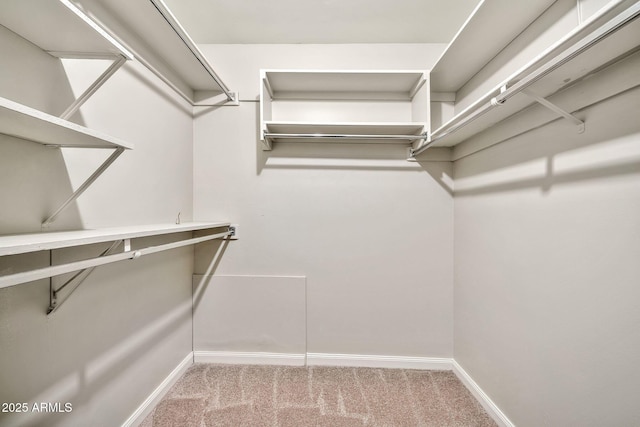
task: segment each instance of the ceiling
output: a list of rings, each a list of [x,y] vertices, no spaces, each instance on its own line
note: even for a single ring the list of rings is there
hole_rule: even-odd
[[[314,44],[337,43],[445,43],[449,42],[480,0],[163,0],[196,43],[248,44],[261,43],[287,44],[296,43]]]

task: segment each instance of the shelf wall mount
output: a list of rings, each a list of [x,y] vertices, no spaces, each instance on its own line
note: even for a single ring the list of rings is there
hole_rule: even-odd
[[[125,150],[123,147],[119,147],[95,170],[91,176],[88,177],[79,188],[72,193],[50,216],[43,220],[41,227],[45,229],[50,226],[51,223],[55,221],[58,216],[74,201],[90,187],[116,160]]]
[[[77,97],[75,101],[60,115],[60,118],[67,120],[76,113],[81,106],[105,83],[127,62],[128,58],[123,55],[118,55],[113,58],[113,62],[81,95]],[[72,57],[63,54],[60,54],[59,58],[67,58]],[[87,57],[87,59],[99,59],[95,57]],[[72,56],[75,60],[78,56]]]
[[[578,133],[584,133],[585,129],[585,122],[553,103],[525,88],[522,93],[539,103],[541,105],[547,108],[576,125],[578,129]]]
[[[56,289],[53,284],[52,280],[50,280],[49,288],[49,306],[47,310],[47,315],[54,313],[57,310],[70,298],[72,293],[83,283],[94,270],[97,267],[91,267],[79,271],[75,274],[63,284]],[[124,252],[130,250],[130,239],[114,241],[111,246],[100,254],[98,258],[104,257],[113,254],[120,244],[124,243]],[[61,291],[68,286],[72,286],[66,294],[67,295],[62,298]]]

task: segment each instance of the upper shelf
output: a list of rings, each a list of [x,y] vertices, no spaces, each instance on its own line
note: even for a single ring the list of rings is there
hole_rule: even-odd
[[[628,0],[612,3],[571,32],[511,76],[478,99],[468,107],[431,133],[431,141],[424,146],[454,146],[491,127],[497,123],[521,111],[536,102],[527,92],[545,98],[570,87],[600,71],[638,50],[640,37],[640,3]],[[600,93],[601,100],[612,93]],[[415,151],[417,155],[425,149],[421,148]]]
[[[122,55],[128,59],[135,57],[190,102],[195,104],[196,98],[209,98],[221,93],[231,100],[232,94],[188,34],[161,0],[2,0],[2,11],[0,15],[0,24],[55,56],[73,56],[79,54],[98,57],[105,56]],[[197,96],[196,91],[206,91],[205,95]]]
[[[349,71],[288,70],[263,70],[265,83],[270,96],[275,99],[387,99],[410,100],[426,81],[426,73],[418,71]]]
[[[215,72],[212,66],[164,3],[160,0],[72,0],[112,32],[118,36],[142,63],[164,80],[186,99],[193,103],[197,99],[196,92],[201,91],[217,93],[229,93],[229,89]]]
[[[90,230],[83,230],[43,233],[24,234],[0,236],[0,256],[14,255],[90,244],[145,237],[175,233],[210,229],[229,226],[230,222],[190,222],[192,223],[131,226]]]
[[[121,148],[132,149],[134,145],[99,132],[59,118],[1,97],[0,98],[0,133],[51,146],[64,147],[109,148]]]
[[[2,0],[2,11],[0,15],[0,24],[26,39],[43,50],[54,54],[67,53],[87,53],[109,55],[123,55],[130,58],[130,55],[123,46],[101,28],[81,14],[77,13],[77,8],[67,0]]]
[[[502,0],[483,0],[477,6],[451,42],[432,69],[430,75],[432,92],[455,92],[461,87],[479,70],[515,38],[525,28],[546,10],[556,0],[530,0],[524,1]]]

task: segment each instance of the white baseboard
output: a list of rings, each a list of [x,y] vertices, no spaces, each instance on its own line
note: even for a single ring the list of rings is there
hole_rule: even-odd
[[[194,362],[199,363],[241,364],[272,365],[278,365],[301,366],[305,366],[305,354],[285,353],[251,352],[204,351],[194,351]]]
[[[370,367],[379,368],[413,369],[434,370],[452,370],[453,359],[449,358],[421,357],[395,356],[371,355],[343,354],[317,353],[307,353],[307,365],[328,366]]]
[[[453,371],[460,380],[479,402],[487,412],[500,427],[516,427],[509,419],[490,398],[471,377],[454,359],[453,364]]]
[[[193,365],[194,361],[193,353],[190,352],[165,379],[122,425],[122,427],[131,427],[139,425],[151,412],[160,401],[175,383],[182,377],[189,367]]]

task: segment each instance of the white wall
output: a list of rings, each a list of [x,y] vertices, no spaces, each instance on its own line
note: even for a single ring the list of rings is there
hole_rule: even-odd
[[[412,163],[406,161],[407,149],[400,147],[303,144],[277,144],[272,152],[263,152],[258,137],[258,103],[241,101],[240,107],[205,108],[195,114],[195,153],[194,216],[199,219],[227,218],[240,224],[241,238],[228,245],[214,273],[219,276],[306,276],[307,352],[449,357],[452,353],[452,197],[443,181],[451,174],[451,163]],[[379,69],[428,69],[442,50],[443,45],[340,45],[245,45],[229,46],[207,45],[202,49],[235,91],[239,87],[241,100],[256,100],[260,68]],[[294,343],[278,343],[266,348],[261,342],[223,343],[195,350],[276,351],[283,348],[300,348]],[[202,256],[196,255],[196,272],[205,274],[210,263],[207,248]]]
[[[576,134],[574,126],[560,120],[455,162],[455,358],[517,426],[568,426],[639,425],[640,411],[636,402],[640,372],[636,366],[640,347],[638,297],[640,231],[640,89],[636,88],[582,111],[587,123],[585,134]]]
[[[454,357],[516,426],[564,425],[596,426],[607,425],[638,425],[640,412],[634,402],[639,377],[636,360],[640,345],[636,331],[640,323],[637,307],[639,269],[636,261],[640,248],[640,125],[640,91],[636,86],[608,99],[616,91],[617,79],[631,81],[638,54],[600,72],[609,79],[596,75],[565,92],[564,108],[570,108],[572,101],[593,97],[603,101],[575,113],[586,122],[586,132],[580,135],[567,120],[558,120],[537,128],[541,107],[531,108],[458,146],[454,172],[455,227],[454,240]],[[461,107],[469,104],[472,100],[602,7],[606,1],[589,0],[577,2],[559,1],[482,70],[458,93]],[[509,126],[535,130],[509,133],[510,139],[491,147],[491,138]]]
[[[99,267],[57,312],[48,318],[45,314],[49,301],[49,280],[43,280],[0,290],[0,402],[51,402],[72,403],[74,411],[68,414],[0,414],[0,426],[119,426],[191,350],[191,278],[193,263],[193,248],[185,248],[151,256],[145,259]],[[128,225],[147,223],[173,223],[179,210],[184,221],[192,217],[192,120],[189,107],[137,63],[130,63],[116,73],[83,108],[74,120],[135,144],[135,150],[125,152],[110,169],[53,224],[51,229]],[[109,153],[104,150],[54,149],[0,134],[0,234],[39,232],[42,219],[60,204]],[[63,64],[0,26],[0,95],[53,114],[60,114],[104,64],[81,65],[73,61]],[[0,258],[0,275],[49,265],[49,252]],[[97,255],[104,249],[104,244],[52,252],[52,260],[56,263]],[[163,243],[173,238],[161,237],[133,243],[138,245]],[[53,279],[58,287],[68,276]]]

